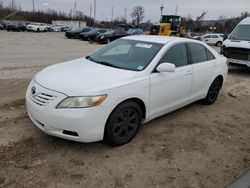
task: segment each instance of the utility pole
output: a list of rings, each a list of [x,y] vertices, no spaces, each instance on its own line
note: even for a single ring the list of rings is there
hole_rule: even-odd
[[[12,5],[12,10],[14,10],[14,0],[12,0],[11,7]]]
[[[33,10],[34,13],[35,11],[35,4],[34,0],[32,0]]]
[[[175,15],[177,15],[178,11],[178,5],[176,5]]]
[[[90,13],[89,17],[92,18],[92,4],[90,4]]]
[[[94,0],[94,26],[95,28],[96,15],[96,0]]]
[[[74,2],[74,15],[76,18],[76,14],[77,8],[76,9],[77,5],[76,0]]]
[[[111,21],[112,22],[113,22],[114,12],[114,7],[112,6]]]
[[[163,3],[160,8],[161,13],[160,20],[160,24],[162,22],[162,18],[164,6]]]
[[[160,8],[161,14],[162,17],[163,13],[164,5],[162,4]]]
[[[125,20],[127,23],[127,8],[125,8]]]

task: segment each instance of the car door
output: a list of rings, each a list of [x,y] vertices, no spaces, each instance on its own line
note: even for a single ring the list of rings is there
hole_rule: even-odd
[[[217,35],[212,35],[211,42],[211,44],[216,44],[219,40],[219,36]]]
[[[205,97],[206,93],[207,93],[207,89],[211,83],[211,74],[212,76],[215,69],[215,60],[216,60],[214,56],[206,47],[201,44],[195,43],[188,43],[188,47],[190,54],[192,64],[193,76],[193,82],[191,91],[190,100],[194,101],[202,98]]]
[[[156,71],[152,72],[150,76],[150,113],[152,118],[154,118],[166,113],[167,113],[187,104],[189,99],[190,92],[192,83],[192,65],[189,64],[189,62],[186,44],[181,42],[180,44],[176,44],[168,49],[159,62],[159,64],[164,62],[171,63],[175,64],[176,68],[175,72],[168,72],[164,73],[162,72],[160,73]]]
[[[205,35],[202,40],[204,42],[208,44],[212,43],[211,42],[211,38],[212,39],[210,34],[206,35]]]

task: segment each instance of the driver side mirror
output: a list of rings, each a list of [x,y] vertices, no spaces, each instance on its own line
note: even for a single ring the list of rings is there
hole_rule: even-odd
[[[175,72],[175,68],[176,68],[174,64],[170,63],[168,63],[164,62],[164,63],[159,64],[156,69],[158,72]]]

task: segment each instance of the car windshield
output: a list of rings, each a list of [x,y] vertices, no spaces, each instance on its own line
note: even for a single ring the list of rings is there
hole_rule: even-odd
[[[114,30],[109,30],[107,31],[102,34],[108,35],[109,34],[113,34],[114,32]]]
[[[72,31],[77,32],[79,32],[83,30],[83,28],[75,28],[73,29],[72,30]]]
[[[163,44],[155,43],[140,41],[123,39],[119,39],[107,45],[91,55],[86,57],[88,59],[91,61],[108,66],[114,67],[116,68],[136,71],[140,71],[145,69],[159,51],[162,48]]]
[[[99,29],[95,28],[94,29],[90,29],[92,30],[86,32],[86,34],[92,34],[96,33]]]
[[[250,41],[250,25],[238,25],[232,34],[229,39],[238,40],[243,40]]]

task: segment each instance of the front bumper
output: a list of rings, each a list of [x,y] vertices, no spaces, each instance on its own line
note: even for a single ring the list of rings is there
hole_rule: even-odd
[[[236,65],[241,65],[245,66],[250,67],[250,61],[239,60],[237,59],[228,58],[228,60],[229,64]]]
[[[90,108],[72,109],[56,109],[57,104],[67,96],[61,93],[57,92],[47,89],[32,81],[27,90],[26,95],[26,105],[29,116],[32,121],[39,129],[48,134],[54,136],[62,138],[79,142],[92,142],[99,141],[103,139],[105,124],[110,112],[103,107],[104,106],[99,106]],[[54,96],[53,101],[51,98],[50,102],[43,105],[39,104],[42,102],[37,101],[36,98],[41,93],[52,96]],[[31,95],[31,88],[35,86],[37,91],[35,95]]]
[[[228,58],[228,62],[233,65],[240,65],[250,67],[250,49],[245,48],[241,48],[231,47],[222,46],[221,49],[221,54]]]

